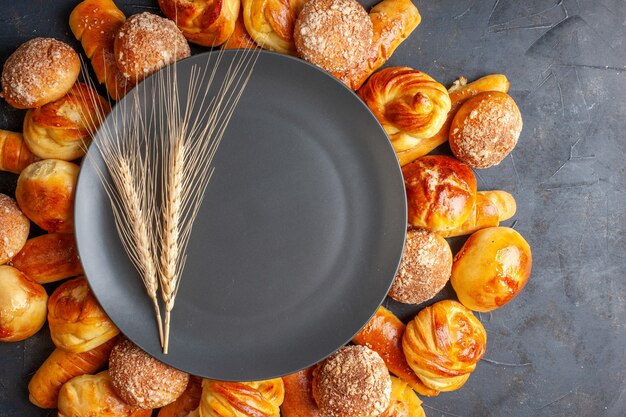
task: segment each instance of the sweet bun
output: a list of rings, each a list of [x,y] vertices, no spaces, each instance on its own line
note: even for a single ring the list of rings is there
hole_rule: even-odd
[[[495,91],[481,93],[466,101],[458,110],[452,121],[449,138],[451,150],[457,158],[475,168],[487,168],[498,164],[515,148],[523,126],[521,114],[514,100],[506,93]]]
[[[198,409],[200,402],[202,391],[202,379],[195,376],[190,376],[189,382],[183,394],[173,402],[165,406],[160,409],[157,417],[188,417],[191,412]]]
[[[14,200],[9,196],[0,193],[0,265],[4,264],[16,255],[24,246],[28,238],[30,227],[30,222],[26,216],[21,211]]]
[[[6,171],[18,174],[29,165],[39,159],[28,149],[24,142],[23,134],[0,129],[0,171]]]
[[[83,375],[75,377],[64,384],[60,391],[58,398],[58,417],[148,417],[152,415],[152,410],[141,410],[127,404],[117,395],[112,386],[108,371],[104,371],[94,375]]]
[[[225,0],[221,1],[203,0],[199,1],[179,0],[159,0],[158,2],[161,10],[165,16],[174,21],[188,41],[199,45],[211,47],[221,45],[233,34],[240,7],[240,0]]]
[[[38,332],[46,321],[46,303],[48,298],[45,289],[39,284],[29,279],[25,274],[10,266],[2,265],[0,269],[0,341],[7,342],[22,341]]]
[[[105,115],[110,109],[108,102],[94,90],[85,84],[77,82],[66,95],[55,101],[35,109],[31,109],[27,112],[24,120],[23,131],[25,143],[34,154],[45,159],[59,159],[69,161],[82,157],[91,139],[90,134],[94,132]]]
[[[66,161],[52,159],[35,162],[22,171],[18,179],[16,190],[16,199],[20,208],[28,218],[44,230],[51,232],[71,233],[73,229],[73,208],[75,187],[79,170],[79,166]]]
[[[284,385],[281,378],[251,382],[228,382],[205,379],[201,382],[203,390],[199,408],[199,416],[205,417],[280,417],[280,406],[284,399]]]
[[[186,389],[189,379],[188,374],[166,365],[147,354],[127,339],[123,339],[113,348],[109,361],[109,372],[113,386],[118,395],[127,403],[142,409],[151,409],[161,407],[174,402]]]
[[[451,283],[461,303],[471,310],[485,312],[493,310],[502,306],[512,300],[524,287],[531,273],[532,259],[530,247],[523,237],[516,230],[506,227],[490,227],[473,233],[455,257],[452,270]]]
[[[124,77],[133,80],[140,80],[169,64],[190,56],[190,48],[183,34],[173,21],[148,12],[144,12],[132,16],[125,21],[115,36],[114,45],[114,52],[117,65]]]
[[[282,417],[323,417],[323,416],[313,397],[312,392],[313,371],[314,367],[310,367],[298,372],[282,377],[284,383],[285,397],[283,402],[280,408]]]
[[[422,406],[422,402],[408,384],[400,379],[392,376],[391,379],[392,386],[389,406],[381,416],[382,417],[425,417],[425,413]]]
[[[425,228],[434,232],[442,232],[459,227],[470,215],[474,207],[476,196],[476,178],[470,167],[463,163],[451,157],[438,155],[420,157],[402,168],[407,195],[408,221],[412,226]]]
[[[56,346],[65,350],[77,353],[88,351],[104,343],[117,335],[119,331],[104,312],[93,295],[84,277],[80,277],[65,282],[53,292],[48,302],[48,319],[52,341]]]
[[[372,44],[373,32],[372,22],[364,8],[355,0],[310,0],[305,4],[296,21],[294,32],[295,44],[299,55],[306,60],[330,72],[340,72],[357,65],[365,60]]]
[[[425,73],[406,67],[390,67],[379,71],[370,77],[365,85],[359,89],[358,94],[372,111],[387,133],[396,152],[401,152],[420,146],[424,140],[434,136],[441,128],[445,122],[451,106],[451,101],[446,88]]]
[[[364,346],[352,345],[342,348],[318,364],[314,369],[312,389],[313,396],[323,414],[328,417],[343,417],[378,416],[383,413],[390,403],[391,381],[389,373],[383,360],[378,353]]]
[[[52,38],[34,38],[21,45],[5,62],[2,73],[2,94],[6,101],[13,107],[22,109],[40,107],[65,95],[76,81],[80,71],[80,61],[78,55],[69,45]]]
[[[290,0],[286,1],[268,0],[242,0],[242,9],[244,23],[246,30],[258,45],[262,47],[270,50],[288,54],[295,55],[296,51],[296,47],[294,41],[294,26],[297,18],[307,0]]]
[[[421,310],[407,326],[402,345],[408,363],[415,373],[427,386],[440,391],[450,391],[458,389],[465,383],[485,352],[487,339],[485,330],[481,323],[468,309],[458,302],[450,300],[443,300]]]
[[[410,304],[419,304],[432,298],[443,288],[450,278],[452,266],[452,253],[449,245],[443,237],[424,229],[412,228],[407,231],[406,239],[401,263],[389,293],[390,297],[399,302]]]

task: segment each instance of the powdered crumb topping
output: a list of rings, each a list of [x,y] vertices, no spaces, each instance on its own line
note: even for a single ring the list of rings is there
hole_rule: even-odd
[[[16,202],[10,197],[0,193],[0,262],[5,262],[13,257],[22,247],[26,241],[29,231],[29,221],[23,214],[18,207]]]

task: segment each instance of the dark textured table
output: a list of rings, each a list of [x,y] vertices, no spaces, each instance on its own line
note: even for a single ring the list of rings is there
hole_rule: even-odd
[[[533,252],[533,273],[523,292],[510,304],[480,318],[488,332],[487,355],[462,389],[424,400],[427,416],[498,417],[557,416],[622,417],[626,415],[626,226],[626,66],[626,2],[622,0],[441,0],[416,2],[424,20],[396,52],[387,65],[405,65],[422,70],[448,86],[461,74],[471,80],[489,73],[505,73],[511,82],[511,93],[522,111],[524,127],[517,149],[499,166],[477,172],[479,189],[503,189],[515,194],[519,210],[510,223],[530,242]],[[21,43],[38,35],[60,38],[81,50],[68,29],[68,15],[78,0],[0,2],[0,63]],[[53,348],[46,330],[21,343],[0,344],[0,417],[55,415],[53,411],[41,411],[28,403],[26,386],[29,378]],[[12,109],[0,100],[0,128],[20,131],[24,112]],[[155,1],[117,1],[127,15],[146,10],[158,11]],[[409,320],[419,308],[386,302],[402,319]],[[1,173],[0,192],[13,193],[15,176]],[[448,287],[436,299],[455,296]],[[366,0],[365,5],[372,6],[376,1]],[[463,242],[452,241],[454,249]]]

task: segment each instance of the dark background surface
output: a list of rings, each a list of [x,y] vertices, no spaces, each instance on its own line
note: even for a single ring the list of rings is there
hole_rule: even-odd
[[[623,417],[626,413],[626,240],[625,236],[626,210],[626,139],[626,2],[622,0],[473,0],[414,1],[423,17],[422,23],[398,49],[387,65],[405,65],[424,71],[447,86],[461,74],[471,80],[490,73],[505,73],[511,82],[510,93],[518,103],[524,119],[524,127],[517,149],[498,166],[477,172],[479,189],[505,189],[517,197],[518,211],[510,223],[529,241],[533,251],[533,273],[526,287],[516,299],[497,311],[479,316],[488,333],[487,354],[462,389],[424,400],[427,416],[487,417],[590,416]],[[21,43],[36,36],[53,36],[81,49],[71,35],[66,21],[77,0],[8,2],[0,1],[0,63]],[[26,386],[30,377],[53,348],[46,329],[24,342],[0,345],[0,417],[56,415],[55,411],[41,411],[28,403]],[[0,101],[0,128],[20,131],[23,114]],[[146,10],[157,11],[155,1],[117,1],[127,15]],[[386,304],[407,321],[421,307],[401,306],[388,300]],[[0,173],[0,192],[12,193],[15,177]],[[455,297],[448,287],[436,299]],[[455,240],[452,248],[458,248],[462,241]],[[368,8],[377,1],[363,1]]]

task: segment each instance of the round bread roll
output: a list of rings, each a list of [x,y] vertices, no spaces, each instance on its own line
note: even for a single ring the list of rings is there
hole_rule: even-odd
[[[296,21],[294,32],[295,45],[299,55],[306,60],[330,72],[341,72],[353,67],[365,60],[371,45],[373,36],[373,26],[368,14],[363,7],[355,0],[310,0],[305,4]]]
[[[73,213],[74,193],[79,167],[72,163],[60,160],[51,159],[35,162],[22,171],[18,179],[16,190],[16,199],[20,208],[28,218],[44,230],[51,232],[71,233],[73,229]]]
[[[449,245],[443,237],[423,229],[408,229],[402,260],[388,295],[400,303],[417,304],[424,302],[434,297],[447,283],[450,277],[452,266],[452,253]]]
[[[24,246],[28,238],[30,227],[30,223],[28,219],[17,206],[15,200],[8,196],[0,193],[0,265],[4,264],[15,256]]]
[[[451,157],[438,155],[420,157],[402,168],[407,195],[408,221],[412,226],[425,228],[434,232],[444,232],[459,227],[472,213],[476,198],[476,181],[474,173],[469,166]]]
[[[521,114],[514,100],[506,93],[495,91],[481,93],[466,101],[457,112],[450,127],[449,142],[452,151],[457,158],[475,168],[487,168],[498,164],[515,148],[523,126]]]
[[[80,277],[65,282],[53,292],[48,302],[48,320],[52,341],[58,347],[70,352],[79,353],[90,350],[104,343],[117,335],[119,331],[102,309],[92,293],[84,277]]]
[[[41,285],[31,280],[24,274],[15,268],[4,265],[0,267],[0,342],[12,342],[24,340],[38,332],[46,321],[46,315],[47,293]]]
[[[411,368],[427,387],[440,391],[450,391],[458,389],[465,383],[485,352],[487,340],[486,332],[482,324],[468,309],[458,302],[450,300],[443,300],[423,309],[407,325],[402,341],[402,346],[407,362]]]
[[[512,228],[504,227],[491,227],[477,231],[471,235],[462,248],[455,257],[452,270],[451,283],[461,303],[471,310],[482,312],[486,312],[499,308],[513,299],[524,287],[531,273],[532,259],[530,246],[520,234]]]
[[[189,375],[164,364],[146,353],[127,339],[123,339],[113,348],[109,361],[109,372],[113,386],[118,395],[128,404],[143,409],[152,409],[164,406],[176,400],[186,389],[189,379]]]
[[[284,383],[280,377],[274,379],[249,382],[231,382],[206,379],[202,380],[202,395],[198,409],[201,416],[216,417],[243,417],[247,416],[262,417],[281,417],[281,411],[280,406],[283,402],[285,395]]]
[[[58,99],[66,94],[75,83],[80,71],[80,61],[78,55],[69,45],[52,38],[35,38],[21,45],[7,60],[4,65],[2,75],[2,93],[6,101],[13,107],[22,109],[39,107]]]
[[[173,21],[148,12],[130,16],[120,28],[115,37],[114,44],[114,52],[117,65],[124,77],[133,80],[140,80],[169,64],[190,56],[190,48],[183,34]]]
[[[82,157],[91,140],[90,135],[98,128],[99,123],[110,110],[108,102],[90,87],[82,83],[76,83],[66,95],[55,101],[35,109],[31,109],[27,112],[24,120],[23,131],[24,139],[29,149],[36,155],[44,159],[59,159],[69,161]]]
[[[391,388],[391,381],[389,372],[379,354],[365,346],[351,345],[342,348],[318,364],[313,372],[312,394],[323,415],[330,417],[353,417],[378,416],[386,410],[390,402]]]

